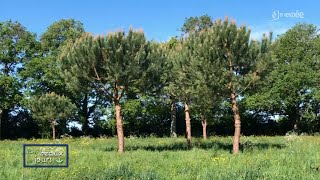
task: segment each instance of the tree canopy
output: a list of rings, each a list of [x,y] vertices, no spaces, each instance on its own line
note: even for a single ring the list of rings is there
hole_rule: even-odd
[[[316,133],[320,131],[320,93],[319,89],[320,51],[320,39],[317,26],[310,24],[297,24],[282,35],[273,38],[272,34],[262,34],[260,39],[256,40],[252,38],[250,29],[245,25],[240,25],[230,18],[213,20],[209,15],[186,18],[180,30],[181,36],[171,37],[168,41],[162,42],[147,39],[143,30],[132,30],[114,32],[99,36],[86,32],[82,23],[73,19],[63,19],[50,25],[45,32],[37,37],[18,22],[8,21],[0,22],[0,138],[38,137],[46,135],[54,137],[66,133],[75,136],[118,136],[118,151],[122,153],[125,149],[124,140],[126,136],[143,136],[150,135],[175,137],[185,135],[189,149],[194,145],[191,140],[191,136],[224,135],[233,135],[233,154],[239,153],[240,135],[282,135],[288,133]],[[12,134],[22,129],[27,133]]]

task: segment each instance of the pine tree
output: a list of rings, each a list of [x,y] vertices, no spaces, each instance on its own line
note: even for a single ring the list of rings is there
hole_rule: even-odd
[[[56,135],[56,125],[65,121],[69,118],[73,116],[75,108],[74,104],[72,104],[70,100],[64,96],[60,96],[54,93],[50,93],[43,95],[38,98],[33,98],[30,102],[31,109],[33,118],[34,118],[40,121],[40,124],[46,125],[48,121],[52,129],[52,135],[53,141],[55,141]]]
[[[212,111],[213,107],[219,104],[222,88],[221,86],[222,82],[221,82],[223,71],[220,64],[218,60],[218,55],[215,48],[216,47],[215,40],[215,34],[212,28],[213,24],[211,17],[207,15],[204,15],[199,17],[191,17],[186,19],[184,24],[181,30],[185,34],[186,40],[186,51],[188,52],[189,64],[186,68],[188,68],[189,75],[188,79],[192,81],[193,83],[189,88],[193,95],[190,100],[192,101],[191,108],[193,109],[195,116],[193,117],[200,117],[203,130],[203,136],[206,140],[207,135],[206,128],[209,117],[213,113]]]
[[[191,99],[194,95],[193,84],[194,86],[193,79],[192,59],[190,51],[189,46],[191,42],[188,38],[181,38],[177,44],[174,48],[168,50],[167,57],[168,61],[172,63],[171,75],[172,77],[171,82],[165,88],[165,90],[174,96],[179,101],[183,103],[184,107],[186,126],[186,131],[187,143],[188,147],[191,147],[191,126],[190,105]]]
[[[239,152],[239,148],[241,128],[241,123],[240,116],[238,108],[237,100],[237,96],[247,89],[250,85],[258,79],[259,75],[264,68],[265,59],[268,50],[265,46],[268,44],[269,40],[265,36],[263,43],[259,43],[255,41],[249,41],[250,34],[250,30],[247,30],[246,25],[242,25],[239,29],[234,21],[230,22],[227,17],[224,21],[218,20],[214,23],[213,27],[214,39],[216,45],[213,47],[218,55],[218,59],[223,66],[225,71],[224,74],[225,79],[227,82],[226,86],[230,94],[230,98],[232,106],[232,110],[234,115],[234,124],[235,128],[233,144],[233,153],[236,154]]]
[[[158,85],[158,90],[157,95],[165,98],[160,98],[170,105],[170,116],[171,121],[170,128],[170,137],[177,137],[176,119],[177,115],[177,103],[178,99],[174,93],[176,90],[174,87],[174,83],[175,78],[173,70],[174,63],[174,59],[169,57],[172,52],[176,47],[178,45],[178,41],[177,37],[172,37],[168,42],[162,43],[155,47],[156,50],[152,51],[150,55],[151,62],[153,63],[150,65],[156,67],[150,69],[153,75],[152,76],[156,75],[157,79],[152,82]]]
[[[189,46],[190,56],[192,59],[191,61],[190,72],[192,72],[193,86],[194,95],[191,100],[193,104],[192,107],[197,115],[200,117],[203,130],[203,135],[204,139],[208,138],[206,129],[208,122],[209,118],[211,118],[213,113],[213,108],[219,105],[221,101],[221,96],[223,89],[223,69],[220,62],[218,60],[218,56],[215,50],[215,36],[214,32],[212,28],[209,27],[200,31],[189,34],[188,40],[190,41]]]
[[[124,140],[123,123],[121,111],[121,98],[129,91],[137,91],[144,88],[146,78],[145,78],[149,63],[148,58],[148,46],[143,32],[130,29],[128,33],[120,32],[111,33],[106,36],[102,36],[94,37],[90,34],[86,34],[75,42],[74,45],[70,44],[68,48],[65,49],[61,57],[62,61],[66,61],[70,65],[70,72],[75,76],[80,76],[82,80],[94,83],[97,92],[104,95],[105,97],[113,102],[115,106],[115,111],[118,141],[118,151],[123,154],[124,150]]]

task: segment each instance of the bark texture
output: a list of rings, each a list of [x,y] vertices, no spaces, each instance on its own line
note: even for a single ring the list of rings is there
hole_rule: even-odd
[[[177,137],[176,128],[176,102],[173,100],[171,104],[171,121],[170,132],[170,136],[173,137]]]
[[[207,129],[206,131],[207,124],[207,120],[202,114],[201,116],[201,120],[203,132],[203,138],[206,139],[207,139]]]
[[[186,125],[186,129],[187,143],[188,147],[191,147],[191,123],[190,114],[189,107],[188,103],[185,103],[185,115]]]
[[[234,90],[232,90],[231,95],[232,106],[232,110],[234,114],[234,123],[235,129],[234,133],[233,148],[233,154],[238,154],[239,152],[240,135],[241,129],[241,124],[240,117],[236,100],[236,94]]]
[[[114,94],[114,98],[116,114],[116,124],[117,128],[118,144],[118,151],[119,153],[123,153],[124,151],[124,139],[123,124],[121,112],[121,108],[120,101],[121,96],[119,94],[117,84],[115,85]]]
[[[52,137],[54,142],[55,142],[56,136],[55,124],[55,120],[53,120],[51,125],[52,127]]]

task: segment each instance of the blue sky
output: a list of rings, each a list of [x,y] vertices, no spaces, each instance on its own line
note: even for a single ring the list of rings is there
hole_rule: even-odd
[[[135,28],[143,28],[148,38],[163,41],[167,40],[172,36],[181,34],[177,29],[181,27],[186,17],[195,16],[200,16],[204,14],[210,15],[213,19],[222,18],[226,16],[235,19],[238,24],[246,23],[252,30],[252,38],[260,38],[263,32],[273,31],[276,34],[281,34],[298,22],[303,22],[319,24],[318,1],[310,1],[278,0],[253,1],[227,0],[220,1],[200,0],[163,0],[159,1],[143,0],[121,0],[123,1],[83,0],[53,0],[48,2],[37,0],[2,0],[1,4],[0,21],[5,21],[9,19],[16,20],[22,23],[27,29],[40,35],[45,31],[47,27],[55,21],[62,19],[73,18],[82,22],[87,32],[92,32],[96,34],[104,34],[111,31],[122,29],[126,30],[131,26]],[[289,17],[282,17],[277,20],[273,20],[272,12],[285,13],[298,12],[303,12],[303,18]]]

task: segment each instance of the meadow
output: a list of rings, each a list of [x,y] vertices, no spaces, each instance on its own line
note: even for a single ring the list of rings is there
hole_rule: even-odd
[[[69,168],[24,168],[22,161],[22,150],[23,144],[52,143],[52,140],[46,139],[21,140],[13,141],[6,140],[0,142],[0,179],[8,180],[13,179],[50,179],[54,180],[61,179],[202,179],[304,179],[319,179],[320,175],[320,137],[316,136],[287,136],[265,137],[267,136],[255,137],[252,136],[248,137],[241,137],[241,153],[237,155],[231,154],[232,144],[232,137],[211,137],[206,140],[199,138],[192,138],[193,148],[187,149],[185,138],[181,137],[177,138],[158,138],[154,137],[142,138],[131,137],[125,139],[126,152],[122,155],[117,152],[117,138],[68,138],[56,140],[56,143],[64,143],[69,145]]]

